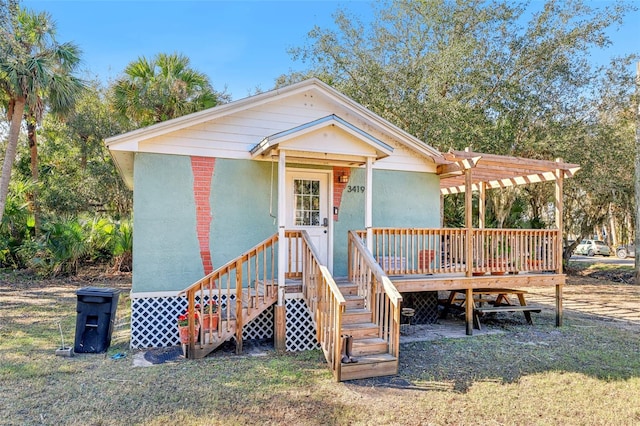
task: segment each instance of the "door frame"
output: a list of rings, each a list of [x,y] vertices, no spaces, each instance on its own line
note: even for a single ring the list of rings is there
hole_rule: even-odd
[[[286,200],[290,199],[288,194],[290,181],[295,174],[308,174],[323,175],[326,180],[326,216],[328,223],[326,230],[327,232],[327,245],[326,249],[327,255],[327,267],[330,273],[333,273],[333,254],[334,238],[333,203],[333,169],[321,169],[294,167],[286,167],[285,175],[285,186],[284,191]],[[285,201],[285,223],[288,223],[293,217],[292,205]],[[297,229],[295,226],[290,229]]]

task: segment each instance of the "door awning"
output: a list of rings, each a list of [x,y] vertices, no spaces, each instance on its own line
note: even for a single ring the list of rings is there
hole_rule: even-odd
[[[280,150],[286,151],[288,161],[292,161],[333,164],[340,163],[355,166],[365,164],[369,157],[375,161],[393,154],[393,148],[365,131],[337,116],[332,114],[272,135],[265,137],[250,150],[252,158],[266,158],[277,155]]]

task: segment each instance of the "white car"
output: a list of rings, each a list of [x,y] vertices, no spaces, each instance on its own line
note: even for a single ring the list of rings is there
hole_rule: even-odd
[[[611,251],[609,247],[602,241],[596,240],[582,240],[576,248],[574,252],[576,254],[590,256],[598,255],[609,256],[611,255]]]
[[[627,258],[628,257],[635,257],[635,246],[632,244],[629,245],[621,246],[616,249],[616,254],[618,258],[623,259]]]

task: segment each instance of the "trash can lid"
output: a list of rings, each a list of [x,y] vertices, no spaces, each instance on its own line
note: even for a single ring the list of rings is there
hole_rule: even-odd
[[[79,289],[76,293],[77,295],[90,296],[112,296],[116,294],[119,294],[120,290],[112,288],[92,287],[86,287]]]

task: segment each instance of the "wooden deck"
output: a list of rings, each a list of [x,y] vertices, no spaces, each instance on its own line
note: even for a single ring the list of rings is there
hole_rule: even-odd
[[[493,275],[473,276],[467,277],[463,274],[400,275],[390,275],[389,278],[396,287],[400,293],[411,292],[453,290],[461,290],[483,288],[513,288],[543,286],[551,286],[564,285],[566,280],[566,274],[544,273],[519,273],[517,274]]]
[[[566,274],[546,273],[524,273],[497,275],[467,276],[463,274],[455,274],[414,275],[402,275],[388,276],[400,293],[431,291],[447,291],[456,290],[465,292],[467,298],[472,299],[473,291],[477,289],[498,289],[502,288],[519,289],[525,287],[556,287],[556,325],[561,326],[563,321],[562,302],[562,290],[566,280]],[[473,335],[475,313],[472,304],[467,306],[465,311],[466,327],[466,334]]]

